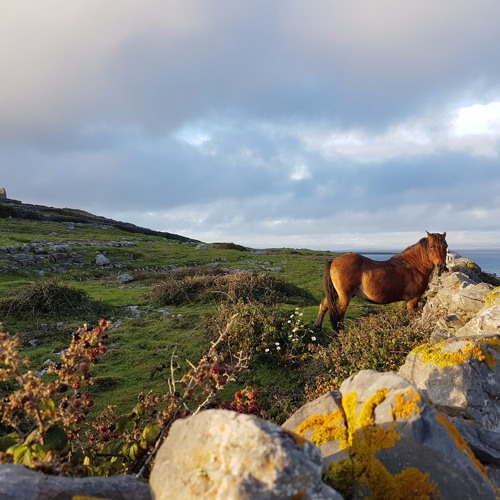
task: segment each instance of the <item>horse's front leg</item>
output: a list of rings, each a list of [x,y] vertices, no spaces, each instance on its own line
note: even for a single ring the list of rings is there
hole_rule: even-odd
[[[420,301],[420,296],[416,296],[418,297],[413,298],[407,302],[407,310],[415,312],[417,310],[419,299]]]
[[[328,303],[326,297],[325,297],[320,304],[319,309],[319,310],[316,322],[316,328],[321,331],[323,320],[325,315],[328,310]]]

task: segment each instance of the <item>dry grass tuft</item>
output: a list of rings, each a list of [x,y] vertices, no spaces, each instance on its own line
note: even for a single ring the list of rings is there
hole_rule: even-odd
[[[45,280],[26,285],[2,302],[0,308],[8,315],[24,319],[28,318],[32,319],[42,317],[64,317],[71,314],[77,313],[86,313],[95,309],[95,305],[86,292],[72,288],[68,286],[59,284],[58,280]]]
[[[284,302],[305,305],[311,305],[316,303],[316,299],[308,292],[288,282],[281,278],[267,273],[255,272],[224,273],[219,271],[209,272],[205,270],[197,273],[191,268],[187,270],[175,269],[168,273],[163,281],[152,289],[147,295],[147,299],[159,305],[179,305],[189,303],[214,303],[227,302],[235,304],[239,301],[253,301],[268,304],[273,304]]]

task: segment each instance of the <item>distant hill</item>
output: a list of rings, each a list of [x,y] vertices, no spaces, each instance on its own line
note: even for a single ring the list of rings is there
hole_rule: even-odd
[[[40,205],[27,204],[17,200],[7,199],[0,199],[0,218],[16,218],[40,221],[65,222],[80,223],[112,226],[124,231],[159,236],[183,242],[200,242],[187,237],[172,233],[152,230],[129,223],[118,221],[100,216],[94,215],[82,210],[66,208],[57,208]]]

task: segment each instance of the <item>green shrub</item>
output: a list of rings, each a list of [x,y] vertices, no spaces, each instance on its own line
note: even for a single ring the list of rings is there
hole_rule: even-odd
[[[221,250],[231,250],[244,251],[248,251],[248,248],[245,247],[241,245],[230,242],[229,243],[223,242],[221,243],[214,243],[210,246],[214,248]]]

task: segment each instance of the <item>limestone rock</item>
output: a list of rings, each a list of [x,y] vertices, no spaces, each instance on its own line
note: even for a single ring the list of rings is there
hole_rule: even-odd
[[[496,304],[492,306],[484,308],[473,318],[461,328],[457,330],[456,335],[459,336],[468,336],[490,334],[500,334],[500,304]]]
[[[102,266],[109,265],[110,263],[110,259],[105,256],[105,255],[101,253],[97,253],[96,256],[95,261],[98,266]]]
[[[490,307],[494,305],[499,305],[500,303],[500,286],[497,286],[491,290],[487,295],[485,299],[486,307]]]
[[[436,344],[426,344],[413,349],[398,372],[418,388],[424,391],[433,402],[449,414],[462,416],[489,430],[500,431],[500,336],[476,337],[454,339]]]
[[[313,415],[324,415],[334,413],[342,408],[342,394],[338,391],[330,391],[306,404],[300,408],[282,424],[282,428],[291,432],[295,432],[302,422],[306,420]],[[323,467],[327,467],[333,461],[339,460],[347,455],[345,451],[339,450],[336,442],[328,441],[321,444],[321,454],[323,458]]]
[[[284,431],[272,423],[251,415],[244,415],[226,410],[205,410],[194,416],[175,421],[156,458],[150,480],[150,484],[156,500],[169,500],[174,498],[191,499],[279,499],[284,498],[325,499],[342,499],[338,493],[324,484],[321,479],[322,466],[320,453],[316,446],[301,438]]]
[[[450,420],[467,442],[477,458],[484,464],[489,464],[500,465],[500,432],[487,430],[468,420],[450,416]]]
[[[134,281],[134,277],[131,275],[127,273],[126,273],[118,275],[118,279],[119,283],[124,284]]]
[[[437,280],[433,281],[427,301],[423,309],[423,318],[433,321],[437,321],[441,317],[453,314],[457,315],[460,319],[470,319],[479,311],[484,307],[486,295],[491,291],[493,287],[486,283],[479,282],[468,275],[460,272],[447,273]]]
[[[78,497],[85,498],[97,498],[113,500],[153,500],[148,483],[131,476],[121,475],[107,478],[103,477],[70,478],[68,477],[43,475],[19,465],[0,465],[0,498],[12,500],[64,500]]]
[[[330,413],[316,414],[318,406],[310,405],[310,413],[302,423],[295,427],[296,421],[292,425],[298,433],[310,439],[320,447],[325,465],[325,475],[342,494],[356,498],[368,497],[394,499],[434,497],[496,499],[497,495],[485,469],[477,460],[461,436],[445,415],[437,412],[416,388],[403,378],[394,373],[380,373],[370,370],[364,370],[344,381],[340,388],[342,398],[340,407]],[[284,425],[288,428],[293,416]]]

